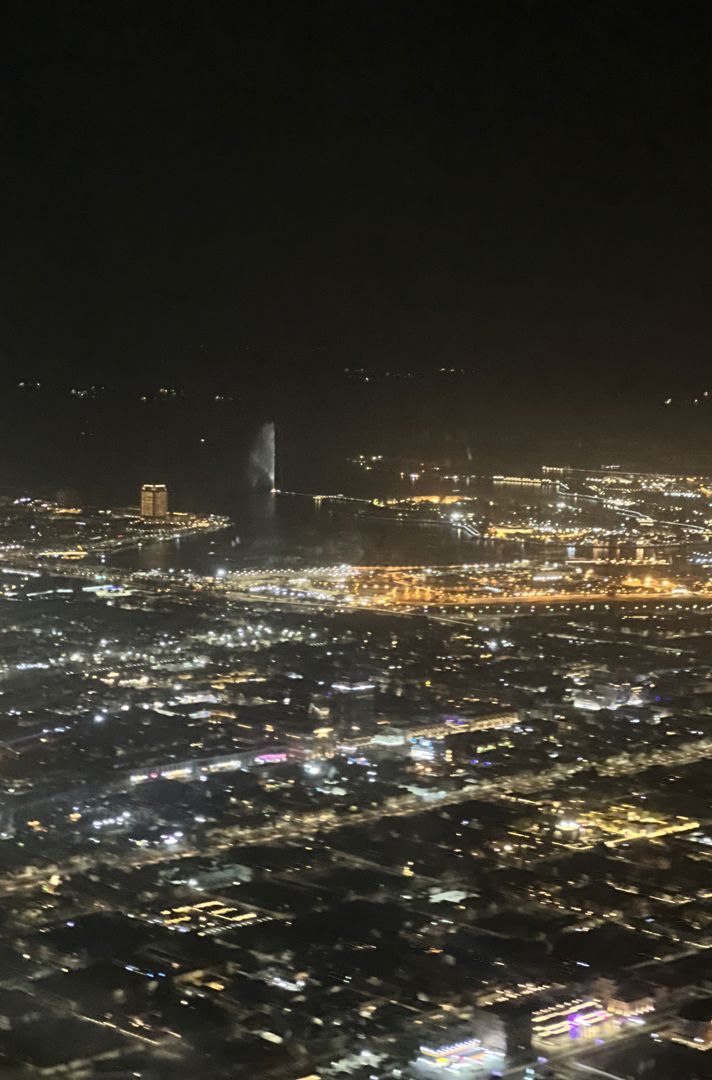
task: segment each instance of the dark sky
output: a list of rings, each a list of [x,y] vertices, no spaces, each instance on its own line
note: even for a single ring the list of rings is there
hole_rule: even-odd
[[[710,338],[712,55],[712,7],[709,3],[618,0],[483,0],[249,3],[23,0],[6,6],[2,43],[0,129],[2,139],[0,353],[8,374],[131,385],[147,379],[239,385],[356,365],[399,368],[461,364],[527,393],[562,384],[577,393],[637,395],[695,383],[695,368],[706,370]]]

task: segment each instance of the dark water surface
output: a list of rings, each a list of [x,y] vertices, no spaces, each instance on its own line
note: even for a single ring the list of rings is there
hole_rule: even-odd
[[[186,540],[144,545],[139,549],[121,553],[112,560],[115,564],[145,569],[175,567],[213,574],[219,568],[231,569],[260,566],[273,567],[299,565],[458,563],[497,559],[500,545],[468,539],[446,524],[421,524],[382,519],[359,507],[350,508],[325,502],[318,504],[308,496],[254,495],[241,501],[230,516],[233,524],[221,532]]]
[[[400,520],[392,513],[381,513],[364,503],[317,501],[307,495],[279,494],[256,494],[243,496],[229,514],[232,524],[219,532],[184,540],[144,544],[141,548],[119,553],[111,560],[114,564],[140,569],[189,569],[212,575],[219,569],[332,565],[407,565],[424,564],[435,565],[509,562],[520,559],[559,562],[571,556],[590,557],[593,553],[603,554],[604,549],[583,545],[568,548],[562,545],[479,539],[469,536],[444,520],[438,521],[435,510],[426,512],[421,520]],[[526,498],[533,511],[544,510],[552,495],[544,491],[526,491]],[[618,548],[618,554],[634,557],[634,545]],[[508,492],[497,496],[499,503],[523,496]],[[473,505],[477,514],[490,493],[481,494],[482,503]]]

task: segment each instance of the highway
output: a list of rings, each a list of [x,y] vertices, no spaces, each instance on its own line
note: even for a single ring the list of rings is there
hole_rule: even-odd
[[[558,493],[562,499],[581,499],[599,504],[622,517],[632,517],[647,524],[672,527],[709,539],[711,534],[710,528],[685,521],[653,518],[648,514],[629,507],[620,507],[611,503],[610,496],[602,496],[573,491],[563,481],[559,481]]]
[[[701,739],[674,749],[654,752],[647,750],[635,755],[617,755],[597,761],[588,761],[536,772],[523,772],[513,776],[481,781],[427,800],[410,794],[392,797],[377,807],[354,812],[325,810],[305,814],[285,815],[277,823],[245,829],[240,824],[212,831],[199,847],[142,849],[106,856],[84,853],[73,856],[61,865],[53,863],[19,875],[7,875],[0,884],[0,895],[11,895],[31,891],[45,884],[52,873],[59,873],[62,877],[90,870],[101,865],[126,867],[128,861],[132,868],[213,854],[240,845],[282,843],[344,828],[370,826],[385,818],[409,816],[476,799],[506,799],[514,795],[525,795],[542,792],[592,767],[609,777],[632,775],[658,765],[683,766],[712,756],[712,740]]]
[[[137,592],[161,593],[179,600],[214,599],[308,611],[367,611],[377,614],[389,613],[406,615],[424,613],[433,618],[449,608],[545,609],[571,605],[588,605],[697,602],[712,601],[712,593],[702,589],[677,591],[648,589],[628,592],[617,588],[596,591],[518,592],[509,594],[467,591],[468,583],[440,587],[431,581],[418,586],[404,580],[397,594],[329,595],[328,589],[316,579],[337,575],[343,576],[342,588],[346,588],[346,577],[356,582],[364,576],[386,575],[398,581],[398,574],[417,575],[429,569],[423,566],[325,566],[286,571],[238,571],[219,579],[167,573],[155,574],[92,563],[47,562],[32,556],[19,556],[15,552],[7,563],[0,561],[0,572],[34,573],[126,586]],[[288,595],[282,584],[285,579],[296,576],[314,581],[302,587],[313,595]],[[472,569],[464,565],[437,568],[465,574]],[[274,587],[277,593],[261,590]]]

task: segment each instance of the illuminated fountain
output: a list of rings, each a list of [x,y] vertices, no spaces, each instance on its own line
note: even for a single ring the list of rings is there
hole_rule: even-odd
[[[276,450],[275,427],[274,422],[267,422],[260,427],[249,455],[248,470],[248,478],[253,489],[276,493],[275,481],[276,477]]]

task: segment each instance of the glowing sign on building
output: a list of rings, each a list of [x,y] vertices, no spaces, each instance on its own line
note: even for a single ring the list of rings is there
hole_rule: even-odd
[[[469,1040],[438,1048],[420,1047],[420,1055],[418,1059],[418,1063],[445,1070],[459,1070],[483,1061],[486,1055],[486,1051],[479,1039],[474,1038]]]

